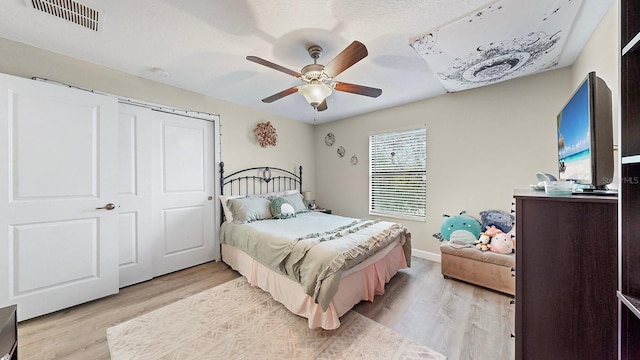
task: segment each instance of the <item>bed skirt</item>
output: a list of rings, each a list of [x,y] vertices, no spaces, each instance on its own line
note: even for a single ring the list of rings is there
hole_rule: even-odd
[[[343,273],[338,290],[327,311],[323,312],[321,306],[315,303],[311,297],[305,293],[299,284],[286,276],[272,270],[258,262],[242,251],[228,244],[222,244],[222,257],[224,262],[247,278],[249,283],[253,286],[257,286],[271,294],[274,299],[282,304],[293,313],[307,318],[309,328],[321,328],[331,330],[340,327],[340,317],[362,300],[373,301],[375,295],[383,295],[385,288],[385,284],[401,269],[408,267],[403,248],[402,243],[392,243],[387,247],[357,266]]]

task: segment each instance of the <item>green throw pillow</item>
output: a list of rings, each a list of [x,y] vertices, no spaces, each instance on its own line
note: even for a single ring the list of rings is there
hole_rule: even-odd
[[[271,219],[272,217],[270,209],[270,201],[263,198],[239,198],[235,199],[228,199],[227,202],[228,206],[232,213],[233,222],[238,223],[246,223],[258,220]]]
[[[295,210],[292,204],[286,199],[282,197],[277,197],[271,201],[270,208],[273,218],[280,219],[285,219],[297,216],[296,215]]]

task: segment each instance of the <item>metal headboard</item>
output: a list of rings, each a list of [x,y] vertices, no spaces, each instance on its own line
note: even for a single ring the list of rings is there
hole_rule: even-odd
[[[302,193],[302,166],[299,166],[299,176],[292,172],[276,167],[253,167],[240,170],[228,175],[224,176],[224,162],[220,162],[220,195],[251,195],[264,194],[270,192],[275,192],[291,190],[297,190]]]

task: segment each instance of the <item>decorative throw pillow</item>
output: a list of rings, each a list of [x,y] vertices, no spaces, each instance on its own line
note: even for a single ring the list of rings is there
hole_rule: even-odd
[[[226,201],[232,213],[234,223],[243,223],[272,218],[270,207],[270,201],[263,198],[241,198],[237,199],[230,199]]]
[[[282,198],[286,199],[293,207],[296,213],[306,212],[309,211],[305,205],[303,201],[303,197],[301,193],[297,192],[296,193],[288,195],[282,196]]]
[[[280,219],[285,219],[295,217],[295,210],[293,206],[289,201],[282,197],[277,197],[271,201],[270,208],[273,218]]]

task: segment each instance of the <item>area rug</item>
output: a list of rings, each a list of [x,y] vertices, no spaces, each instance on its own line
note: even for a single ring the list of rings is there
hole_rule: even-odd
[[[351,310],[341,318],[341,326],[335,330],[309,329],[306,319],[293,314],[269,295],[258,288],[251,287],[244,276],[231,281],[107,329],[108,344],[112,360],[177,359],[183,360],[192,359],[348,359],[446,359],[443,355],[411,340],[406,338],[386,327]]]

